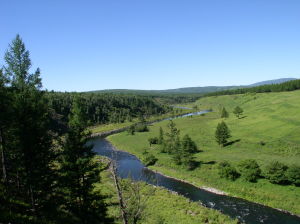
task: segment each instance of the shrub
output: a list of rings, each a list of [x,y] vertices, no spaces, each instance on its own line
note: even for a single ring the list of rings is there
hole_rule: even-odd
[[[151,137],[153,138],[149,138],[148,141],[150,146],[153,144],[158,144],[158,138],[156,137]]]
[[[286,172],[286,177],[288,181],[292,184],[297,185],[295,186],[300,186],[300,166],[294,165],[293,165],[289,167]]]
[[[138,132],[145,132],[149,131],[149,130],[146,124],[142,123],[138,124],[135,126],[135,131]]]
[[[238,168],[240,172],[242,177],[247,181],[252,182],[256,182],[259,177],[260,177],[261,171],[261,170],[259,166],[255,160],[249,159],[248,160],[244,160],[242,161],[238,164]]]
[[[240,175],[237,171],[229,162],[225,161],[220,163],[219,162],[218,168],[218,172],[221,178],[225,178],[229,180],[231,180],[233,181],[237,179]]]
[[[274,161],[267,165],[265,171],[265,176],[271,183],[278,184],[283,184],[287,181],[286,178],[285,174],[288,167],[285,165],[277,161]]]
[[[150,166],[155,164],[158,159],[152,154],[146,151],[143,153],[143,157],[142,162],[143,162],[145,166]]]
[[[128,129],[127,132],[132,135],[136,134],[135,133],[135,125],[131,125]]]

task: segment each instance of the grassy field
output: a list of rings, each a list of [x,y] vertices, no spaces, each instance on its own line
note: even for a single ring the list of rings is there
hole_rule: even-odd
[[[181,223],[190,224],[213,223],[218,223],[231,224],[238,223],[237,220],[233,220],[217,211],[212,209],[206,208],[194,202],[191,202],[182,196],[173,193],[161,188],[151,186],[144,183],[142,185],[142,191],[144,195],[149,195],[151,192],[151,196],[147,198],[143,217],[140,223],[147,224],[158,224],[162,223],[169,224],[183,224]],[[118,200],[113,181],[109,172],[107,170],[101,173],[101,182],[95,187],[108,197],[104,200],[108,205],[108,213],[110,217],[114,217],[117,223],[122,223],[120,217],[120,211],[118,205]]]
[[[300,118],[299,114],[300,110],[300,91],[292,92],[252,94],[212,97],[203,98],[192,105],[185,105],[190,107],[196,105],[201,109],[208,109],[212,108],[214,112],[201,116],[195,116],[187,118],[181,118],[173,120],[181,131],[181,137],[185,134],[189,134],[199,147],[202,152],[196,153],[196,159],[201,162],[199,167],[192,171],[187,171],[181,167],[174,164],[168,154],[159,153],[158,146],[154,145],[150,148],[147,140],[150,137],[158,136],[159,126],[166,130],[168,121],[160,122],[150,126],[150,132],[142,133],[138,133],[132,136],[125,133],[110,136],[109,140],[119,149],[131,152],[141,158],[144,150],[150,150],[158,159],[157,163],[150,168],[163,172],[167,175],[186,180],[198,186],[205,186],[214,187],[229,193],[231,195],[243,198],[277,208],[283,209],[296,214],[300,214],[300,188],[293,186],[284,186],[272,184],[265,179],[261,179],[256,183],[249,183],[239,179],[233,182],[219,178],[216,167],[218,162],[225,160],[229,161],[235,165],[240,161],[244,159],[253,159],[257,160],[262,169],[272,160],[278,160],[288,165],[295,164],[300,165]],[[220,117],[220,110],[224,105],[230,115],[225,121],[230,129],[232,137],[231,139],[234,143],[224,148],[219,147],[215,140],[214,134],[217,124],[223,120]],[[243,119],[238,119],[232,114],[233,108],[238,105],[244,109]],[[259,143],[263,141],[265,145]]]

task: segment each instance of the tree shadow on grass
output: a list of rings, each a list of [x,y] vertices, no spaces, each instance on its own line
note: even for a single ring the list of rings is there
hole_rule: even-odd
[[[237,118],[239,119],[248,118],[246,117],[248,116],[243,116],[241,117]]]
[[[225,144],[224,147],[226,147],[234,144],[241,141],[241,139],[238,139],[231,141]]]
[[[188,170],[190,170],[190,171],[195,169],[199,167],[200,167],[201,163],[202,162],[198,161],[193,160],[192,162],[191,160],[191,164],[190,162]]]
[[[209,161],[205,162],[202,162],[202,164],[212,165],[216,164],[216,161]]]

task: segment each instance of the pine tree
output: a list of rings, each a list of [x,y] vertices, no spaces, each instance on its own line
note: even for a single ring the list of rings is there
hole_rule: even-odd
[[[229,138],[231,137],[229,128],[228,127],[224,121],[222,121],[222,122],[218,124],[215,134],[216,140],[218,144],[223,146],[223,148],[226,144],[228,139]]]
[[[66,209],[71,215],[72,223],[82,223],[86,224],[93,223],[109,223],[110,221],[106,216],[106,207],[103,201],[103,198],[99,192],[95,192],[94,184],[100,181],[99,174],[100,172],[99,165],[93,161],[95,154],[92,150],[92,146],[86,144],[87,143],[90,133],[86,131],[86,121],[84,117],[84,114],[80,100],[77,98],[74,102],[69,119],[69,128],[63,148],[61,168],[61,186],[63,190],[66,203]]]
[[[221,118],[228,118],[229,116],[229,115],[226,109],[224,108],[226,107],[223,107],[221,113]]]
[[[18,196],[26,203],[30,205],[31,209],[25,213],[28,215],[42,216],[43,210],[45,213],[50,203],[49,197],[53,189],[53,181],[54,175],[51,166],[54,158],[54,154],[52,148],[52,137],[49,131],[49,123],[48,104],[41,89],[42,85],[40,75],[40,70],[38,69],[32,74],[28,72],[31,66],[31,61],[29,57],[29,51],[26,50],[25,45],[18,34],[10,46],[5,55],[5,60],[4,73],[7,78],[9,88],[12,94],[12,104],[13,112],[11,120],[11,126],[9,138],[10,148],[7,158],[11,161],[8,173],[10,183],[16,183],[11,186],[11,190],[17,185]]]
[[[158,144],[162,145],[164,141],[164,133],[162,127],[160,127],[159,131]]]
[[[164,151],[165,151],[170,154],[171,154],[177,150],[179,136],[180,131],[177,129],[175,123],[171,120],[168,125],[169,131],[170,132],[166,133],[166,137],[167,137],[164,142]]]

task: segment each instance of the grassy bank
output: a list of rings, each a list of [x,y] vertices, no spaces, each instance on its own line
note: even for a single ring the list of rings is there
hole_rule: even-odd
[[[160,153],[157,145],[149,146],[147,138],[157,136],[161,126],[165,131],[168,122],[164,121],[150,126],[150,132],[142,133],[138,133],[132,136],[125,133],[110,136],[109,139],[117,148],[130,152],[141,158],[144,150],[149,150],[158,158],[157,162],[152,168],[171,176],[186,180],[199,186],[207,186],[214,187],[223,191],[227,192],[231,195],[243,198],[277,208],[283,209],[296,214],[300,214],[300,188],[293,186],[286,186],[271,184],[266,179],[261,179],[256,183],[250,183],[239,179],[233,182],[224,179],[220,179],[217,173],[216,164],[221,161],[228,160],[235,166],[240,160],[247,159],[255,159],[263,169],[271,160],[278,160],[288,165],[295,164],[300,165],[300,118],[299,114],[300,108],[300,91],[292,92],[252,94],[211,97],[203,98],[195,103],[199,108],[204,109],[212,108],[215,112],[201,116],[188,117],[173,120],[181,131],[181,137],[185,134],[189,134],[199,147],[202,152],[196,154],[196,160],[201,162],[199,167],[192,171],[187,171],[181,167],[175,165],[169,155]],[[225,120],[231,131],[233,144],[223,148],[219,147],[215,141],[214,133],[217,125],[221,120],[219,111],[224,105],[231,116]],[[233,108],[238,105],[243,108],[245,112],[242,119],[238,119],[232,114]],[[264,145],[260,144],[264,141]]]
[[[191,202],[185,198],[181,196],[168,191],[162,188],[157,188],[153,191],[154,187],[146,184],[142,184],[142,192],[150,192],[154,193],[147,199],[143,218],[140,223],[147,224],[157,224],[161,223],[172,224],[183,224],[181,223],[190,224],[213,223],[219,223],[230,224],[237,223],[237,221],[233,220],[226,216],[215,210],[206,208],[194,202]],[[114,185],[109,171],[105,171],[101,173],[101,184],[97,184],[97,189],[100,189],[102,193],[107,196],[106,202],[109,206],[108,207],[108,213],[111,217],[115,217],[116,223],[122,223],[120,219],[120,213],[118,205],[118,200]]]

